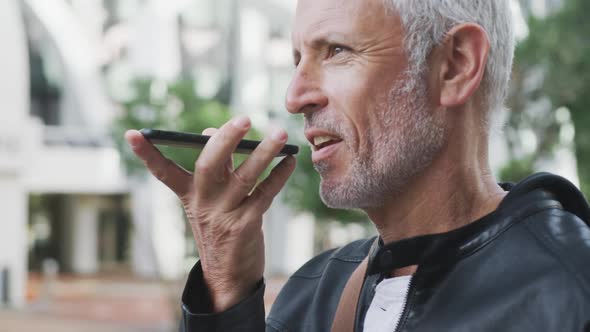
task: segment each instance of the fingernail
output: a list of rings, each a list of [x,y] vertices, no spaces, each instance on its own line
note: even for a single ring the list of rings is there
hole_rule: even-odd
[[[208,128],[204,130],[203,130],[202,134],[204,135],[213,136],[213,134],[214,134],[216,130],[212,128]]]
[[[232,123],[235,127],[240,128],[248,128],[250,124],[250,121],[248,117],[246,116],[239,116],[233,120]]]
[[[272,137],[272,139],[279,142],[283,142],[287,140],[287,134],[284,130],[280,129],[275,129],[271,137]]]
[[[130,147],[134,148],[138,145],[136,141],[133,137],[133,130],[129,130],[125,132],[124,137]]]

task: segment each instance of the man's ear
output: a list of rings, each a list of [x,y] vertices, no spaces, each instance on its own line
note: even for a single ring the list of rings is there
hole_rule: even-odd
[[[483,78],[487,64],[487,60],[490,48],[490,43],[486,32],[481,26],[471,23],[457,25],[449,31],[439,49],[438,55],[435,61],[439,62],[434,68],[438,69],[438,80],[440,104],[445,107],[453,107],[465,104],[475,94],[479,87]]]

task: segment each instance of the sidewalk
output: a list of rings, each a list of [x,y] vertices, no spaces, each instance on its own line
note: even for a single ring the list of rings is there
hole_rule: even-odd
[[[29,281],[30,302],[24,310],[0,310],[0,332],[104,332],[170,332],[178,330],[180,299],[183,283],[172,284],[155,281],[145,281],[130,277],[101,276],[81,277],[61,276],[50,285],[44,285],[38,277],[32,276]],[[265,299],[266,309],[269,310],[278,292],[286,280],[281,278],[267,280]]]
[[[103,332],[107,331],[112,332],[169,332],[175,330],[165,327],[143,328],[135,326],[127,326],[119,324],[106,323],[94,321],[88,321],[64,318],[64,317],[49,316],[46,314],[37,314],[24,311],[0,311],[0,332],[35,332],[39,331],[48,332]]]
[[[180,292],[179,286],[156,281],[146,281],[128,276],[102,276],[82,277],[61,276],[49,285],[43,284],[38,277],[32,276],[29,281],[29,303],[25,309],[17,311],[0,311],[0,332],[40,331],[55,332],[83,331],[146,332],[169,332],[177,330],[177,320],[175,316],[174,307]]]

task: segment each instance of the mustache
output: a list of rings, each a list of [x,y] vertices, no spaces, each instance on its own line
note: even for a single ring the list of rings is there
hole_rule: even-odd
[[[306,114],[304,118],[304,130],[307,130],[311,128],[319,128],[327,130],[343,138],[347,137],[347,131],[338,121],[333,118],[329,118],[325,116],[320,114],[313,114]]]

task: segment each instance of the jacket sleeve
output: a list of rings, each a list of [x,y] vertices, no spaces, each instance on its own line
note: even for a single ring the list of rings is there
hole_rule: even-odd
[[[203,278],[202,268],[199,261],[190,272],[182,297],[182,320],[180,326],[180,332],[199,332],[203,331],[212,332],[264,332],[265,328],[265,312],[263,294],[264,296],[265,285],[263,280],[258,284],[252,295],[242,301],[233,307],[222,313],[212,313],[210,297]]]

